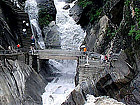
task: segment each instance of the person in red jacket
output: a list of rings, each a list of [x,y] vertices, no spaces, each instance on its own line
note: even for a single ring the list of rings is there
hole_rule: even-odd
[[[19,48],[22,46],[19,44],[16,46]]]
[[[19,44],[17,44],[18,51],[19,53],[19,48],[22,46]]]
[[[105,57],[105,61],[108,62],[108,58],[106,54]]]

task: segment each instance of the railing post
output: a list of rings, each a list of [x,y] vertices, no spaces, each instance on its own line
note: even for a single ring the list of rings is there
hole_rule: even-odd
[[[87,64],[89,64],[88,58],[88,54],[86,58]]]
[[[32,55],[29,55],[29,64],[32,68]]]
[[[37,72],[41,71],[40,70],[40,64],[39,55],[37,55]]]

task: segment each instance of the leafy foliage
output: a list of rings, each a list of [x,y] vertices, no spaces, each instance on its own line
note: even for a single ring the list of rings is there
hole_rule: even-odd
[[[116,33],[114,29],[110,26],[109,25],[106,31],[106,35],[111,39],[114,37]]]
[[[124,2],[126,6],[129,6],[130,4],[130,0],[127,0]]]
[[[97,21],[99,16],[100,16],[102,12],[102,8],[101,5],[99,6],[100,5],[96,2],[92,0],[78,0],[79,5],[82,6],[85,11],[87,11],[85,14],[87,18],[88,16],[89,22],[90,22],[93,23],[91,22]]]
[[[92,1],[86,0],[79,0],[79,5],[83,7],[83,8],[87,7],[87,6],[92,4]]]
[[[94,12],[92,9],[89,13],[90,22],[93,22],[93,20],[97,20],[99,16],[100,16],[102,12],[102,8],[98,8],[100,9],[95,10],[95,14],[93,14]]]
[[[39,12],[39,21],[38,19],[39,23],[39,26],[40,24],[41,28],[48,25],[53,19],[53,17],[52,16],[48,14],[46,9],[40,9]]]
[[[132,25],[130,30],[128,34],[130,36],[134,37],[136,39],[134,40],[139,40],[140,38],[140,9],[139,8],[135,8],[135,15],[137,23],[136,25]]]
[[[135,40],[139,40],[140,38],[140,30],[138,29],[136,29],[136,25],[132,25],[134,26],[131,26],[131,29],[128,34],[130,36],[135,37]]]

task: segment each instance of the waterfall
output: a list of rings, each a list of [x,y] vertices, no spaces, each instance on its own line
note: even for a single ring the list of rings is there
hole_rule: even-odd
[[[61,105],[66,99],[66,98],[75,87],[74,76],[75,78],[77,63],[76,61],[68,60],[61,60],[57,61],[53,60],[49,60],[49,63],[59,70],[55,71],[54,72],[54,73],[58,73],[59,75],[55,77],[55,79],[49,83],[48,84],[45,89],[45,93],[43,93],[42,97],[43,101],[43,105]],[[60,34],[61,42],[61,47],[62,49],[66,49],[73,50],[78,49],[84,38],[85,34],[80,25],[77,25],[73,19],[69,16],[69,10],[64,10],[63,8],[66,4],[66,3],[62,1],[54,0],[55,5],[57,10],[56,23],[56,24],[58,27],[57,31],[58,30]],[[38,22],[38,11],[37,4],[36,0],[27,0],[26,2],[25,9],[29,16],[30,21],[32,30],[35,38],[38,37],[38,44],[39,43],[42,48],[44,48],[44,44],[42,37],[40,27],[39,29]],[[70,4],[71,6],[71,8],[74,4],[74,2]],[[36,36],[34,32],[38,32]],[[43,44],[40,44],[39,42],[42,42]]]
[[[75,85],[74,78],[76,73],[77,61],[67,60],[56,61],[54,60],[49,60],[49,63],[54,66],[54,67],[58,69],[57,73],[61,74],[60,75],[55,77],[55,79],[46,86],[45,91],[42,96],[43,100],[43,105],[61,105],[66,99],[66,98],[75,87]],[[73,18],[69,16],[69,10],[64,10],[63,8],[66,4],[66,3],[62,1],[54,0],[55,5],[57,10],[56,20],[56,24],[58,27],[58,29],[56,29],[60,32],[61,44],[61,48],[64,49],[73,50],[78,49],[83,40],[85,36],[85,34],[83,30],[82,30],[80,25],[77,25]],[[74,4],[74,2],[70,4],[71,8]]]
[[[49,63],[55,67],[58,70],[53,72],[60,74],[56,76],[54,80],[49,83],[48,84],[45,88],[45,91],[42,96],[43,104],[44,105],[60,105],[65,101],[67,96],[72,92],[75,87],[74,79],[76,72],[77,63],[76,61],[68,60],[54,61],[56,60],[49,60]],[[55,5],[57,10],[56,24],[58,27],[58,31],[60,32],[61,42],[61,48],[64,49],[74,50],[79,48],[80,45],[84,39],[84,38],[86,34],[81,28],[81,26],[76,24],[74,20],[69,16],[69,8],[68,10],[64,10],[63,8],[66,4],[63,0],[57,1],[59,0],[54,0]],[[26,7],[25,5],[26,12],[28,12],[31,24],[32,31],[33,31],[34,37],[36,37],[36,35],[34,34],[35,30],[37,32],[38,42],[41,48],[45,48],[45,47],[41,33],[41,31],[38,25],[38,11],[37,4],[36,0],[27,0],[26,3]],[[88,95],[87,97],[87,101],[85,105],[94,105],[99,103],[101,104],[108,105],[108,103],[116,105],[124,105],[124,104],[116,102],[115,100],[111,99],[108,97],[97,97],[97,98],[91,95]],[[70,4],[71,8],[74,4],[74,2]]]
[[[82,30],[80,25],[77,25],[75,21],[74,21],[72,17],[69,16],[69,10],[64,10],[63,7],[67,4],[64,2],[58,2],[58,0],[54,0],[57,11],[56,22],[59,27],[58,30],[58,31],[63,34],[60,35],[61,39],[61,45],[63,49],[78,49],[81,43],[82,42],[85,35],[84,31]],[[71,7],[75,5],[74,4],[75,0],[74,2],[70,4]]]
[[[38,9],[36,0],[27,0],[25,3],[25,12],[27,12],[28,13],[31,25],[32,32],[35,39],[38,43],[41,49],[45,49],[45,45],[42,37],[42,33],[40,27],[39,29],[38,20]]]

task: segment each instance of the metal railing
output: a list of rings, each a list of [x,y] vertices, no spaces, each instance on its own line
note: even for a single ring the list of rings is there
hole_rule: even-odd
[[[28,50],[24,48],[20,48],[18,49],[6,50],[0,50],[0,55],[17,55],[22,54],[29,51],[30,50]]]

